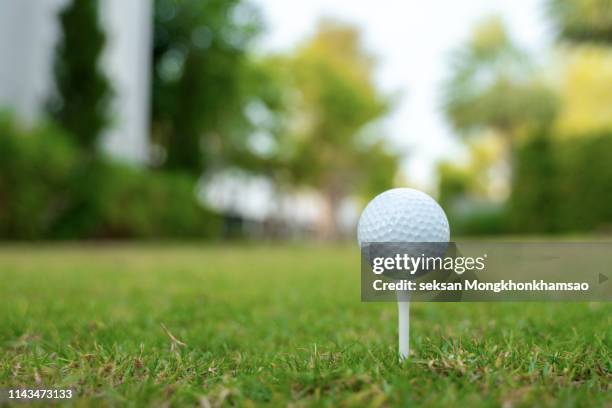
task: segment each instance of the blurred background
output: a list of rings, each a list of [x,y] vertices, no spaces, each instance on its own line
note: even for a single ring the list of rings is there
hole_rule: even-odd
[[[352,239],[360,209],[375,195],[396,185],[422,189],[438,199],[450,218],[452,235],[608,233],[612,232],[612,4],[607,0],[548,0],[403,3],[336,1],[284,2],[280,0],[44,0],[32,1],[0,0],[0,240],[208,238],[212,239]]]

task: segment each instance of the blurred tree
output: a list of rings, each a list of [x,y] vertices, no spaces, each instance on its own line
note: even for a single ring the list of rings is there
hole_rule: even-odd
[[[165,168],[185,171],[198,175],[228,155],[240,150],[245,146],[249,123],[244,114],[244,106],[251,90],[248,60],[246,53],[248,44],[259,31],[260,25],[256,10],[240,0],[155,0],[154,28],[152,117],[153,125],[153,141],[162,146],[165,154],[158,160]],[[240,159],[244,159],[245,155],[236,155]]]
[[[560,99],[562,103],[556,123],[557,134],[564,136],[583,136],[607,130],[612,129],[612,115],[610,115],[610,108],[612,101],[612,48],[604,46],[589,44],[565,48],[563,69],[560,77],[559,90]]]
[[[74,137],[78,145],[91,152],[95,152],[96,144],[103,130],[110,122],[108,110],[112,89],[106,77],[102,72],[98,63],[105,44],[105,35],[99,23],[97,0],[73,0],[60,14],[61,35],[55,59],[55,79],[56,91],[48,103],[48,110],[52,117]]]
[[[287,85],[288,122],[285,135],[279,146],[279,163],[285,167],[287,179],[293,184],[312,186],[321,192],[327,204],[327,212],[321,225],[320,234],[324,237],[334,237],[337,233],[336,216],[343,199],[352,194],[379,192],[391,186],[398,164],[398,157],[387,151],[381,140],[374,135],[374,128],[366,128],[386,113],[390,103],[377,89],[373,80],[374,59],[362,49],[358,31],[349,26],[329,21],[323,21],[314,36],[289,56],[274,59],[273,65],[282,71],[278,77],[283,79]]]
[[[285,73],[274,58],[257,58],[251,57],[245,67],[244,76],[241,82],[243,105],[243,112],[246,122],[242,128],[243,136],[224,150],[223,155],[227,164],[250,172],[269,177],[278,181],[287,181],[287,175],[282,162],[284,158],[282,154],[287,152],[286,145],[289,141],[286,135],[288,116],[288,91],[286,87]]]
[[[539,125],[552,122],[556,111],[556,96],[543,82],[535,80],[534,70],[526,55],[513,44],[500,18],[491,18],[480,23],[476,28],[470,40],[453,55],[453,66],[451,76],[445,85],[444,108],[453,126],[463,135],[469,135],[489,129],[497,132],[511,144],[518,130],[523,126],[531,124]]]
[[[610,43],[612,5],[608,1],[592,0],[549,0],[551,13],[559,29],[561,39],[566,40],[561,55],[566,63],[561,71],[555,68],[560,87],[554,92],[538,79],[538,73],[528,59],[512,44],[499,20],[491,20],[479,26],[470,42],[457,52],[455,69],[446,87],[445,110],[454,127],[462,136],[479,137],[485,132],[497,134],[506,144],[507,162],[512,166],[511,195],[504,211],[499,213],[508,219],[499,226],[518,232],[546,233],[609,227],[612,221],[612,213],[609,206],[611,165],[605,157],[610,157],[611,147],[609,105],[607,91],[611,85],[610,51],[605,43]],[[440,168],[440,194],[444,201],[463,202],[479,193],[478,181],[486,170],[449,165]],[[456,225],[457,215],[451,204],[450,220]],[[462,228],[473,230],[472,222],[459,222]],[[486,216],[487,230],[495,218]],[[476,206],[472,213],[479,216],[483,212]],[[478,231],[486,224],[479,221]]]
[[[610,66],[612,55],[608,46],[612,38],[612,3],[606,0],[548,0],[549,10],[564,46],[560,55],[564,63],[559,76],[559,110],[554,125],[532,130],[516,148],[516,162],[509,211],[511,227],[518,232],[531,232],[546,233],[566,231],[582,231],[598,228],[609,228],[612,218],[609,202],[612,168],[604,157],[610,157],[612,144],[610,133],[612,126],[609,113],[610,97],[608,90],[612,84],[612,73]]]
[[[483,197],[482,190],[497,193],[484,195],[490,202],[493,197],[507,197],[511,187],[515,161],[515,146],[519,137],[539,128],[548,126],[554,121],[558,107],[557,96],[547,84],[539,80],[534,65],[525,53],[513,43],[500,19],[495,17],[484,21],[477,25],[469,41],[454,53],[452,73],[445,85],[444,104],[445,112],[451,123],[460,135],[471,139],[494,134],[502,143],[502,149],[497,151],[496,156],[483,162],[473,155],[470,174],[474,179],[466,188],[460,201],[464,203],[472,201],[474,197]],[[453,185],[452,173],[447,170],[441,177],[439,188],[444,197],[451,193],[447,189]],[[483,181],[489,185],[483,188]],[[488,176],[483,180],[483,174]]]
[[[567,40],[581,42],[589,41],[594,42],[612,43],[612,3],[608,0],[549,0],[548,4],[549,12],[556,26],[561,38]]]
[[[571,46],[564,47],[566,60],[561,86],[562,109],[557,122],[557,127],[561,134],[586,135],[612,128],[612,120],[609,115],[610,95],[609,90],[612,83],[612,51],[610,47],[612,43],[612,3],[608,0],[549,0],[548,5],[550,15],[557,28],[560,39]]]

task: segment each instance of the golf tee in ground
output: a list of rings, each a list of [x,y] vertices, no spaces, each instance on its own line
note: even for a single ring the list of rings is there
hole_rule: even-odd
[[[409,301],[398,301],[398,315],[399,345],[399,349],[400,361],[406,359],[409,354],[409,311],[410,305]]]

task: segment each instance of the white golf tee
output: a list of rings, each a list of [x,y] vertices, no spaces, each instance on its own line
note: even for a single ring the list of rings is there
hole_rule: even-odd
[[[409,314],[410,306],[409,297],[405,293],[397,292],[398,302],[398,316],[399,350],[400,361],[405,360],[409,355]]]
[[[410,304],[409,301],[398,301],[398,318],[399,322],[398,326],[399,332],[399,349],[400,361],[401,361],[407,358],[409,354],[409,308]]]

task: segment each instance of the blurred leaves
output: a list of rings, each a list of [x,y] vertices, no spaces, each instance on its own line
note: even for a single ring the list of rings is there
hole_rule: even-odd
[[[483,134],[476,138],[472,138],[467,142],[468,154],[467,160],[443,161],[438,166],[438,198],[441,205],[446,211],[454,234],[492,234],[504,232],[506,227],[504,210],[503,205],[509,194],[506,182],[509,170],[506,160],[502,160],[505,152],[505,144],[494,134]]]
[[[0,118],[0,238],[41,238],[53,230],[58,221],[71,205],[71,191],[69,191],[67,180],[73,179],[78,169],[78,153],[65,134],[59,128],[40,126],[28,131],[17,127],[8,115],[2,114]]]
[[[563,135],[583,135],[588,132],[596,132],[612,128],[612,68],[612,51],[609,47],[586,45],[567,49],[564,55],[566,60],[560,84],[560,92],[561,108],[556,123],[558,132]]]
[[[609,160],[612,155],[612,131],[584,134],[578,137],[559,139],[545,131],[535,132],[517,148],[517,166],[513,183],[513,192],[510,203],[511,226],[514,231],[523,232],[543,232],[548,233],[574,231],[594,231],[610,232],[612,225],[612,187],[612,167]]]
[[[209,237],[214,235],[218,226],[216,217],[202,207],[194,194],[195,180],[184,175],[166,174],[113,163],[102,157],[92,158],[80,156],[78,147],[66,132],[57,127],[49,125],[39,125],[32,129],[20,128],[7,114],[0,116],[0,238],[6,239],[143,238],[178,237]]]
[[[28,204],[31,191],[21,186],[17,162],[6,161],[6,173],[13,175],[0,192],[11,197],[11,205],[42,214],[50,210],[48,223],[23,219],[36,227],[10,227],[4,235],[25,238],[201,236],[207,228],[200,220],[215,224],[214,217],[198,207],[194,190],[196,179],[235,169],[271,180],[280,194],[310,187],[320,192],[329,209],[327,223],[333,236],[338,208],[345,198],[391,187],[399,161],[383,142],[376,122],[390,110],[390,100],[379,91],[373,79],[374,59],[363,48],[358,30],[350,26],[325,20],[314,35],[294,51],[274,56],[252,55],[250,45],[262,29],[259,11],[244,0],[155,0],[152,69],[151,169],[136,169],[110,162],[97,148],[99,135],[109,122],[107,109],[111,91],[98,63],[106,39],[98,21],[98,1],[73,0],[60,15],[64,34],[56,60],[57,94],[50,103],[50,111],[66,132],[60,131],[58,146],[48,147],[50,159],[56,158],[63,165],[45,175],[51,177],[66,166],[71,170],[57,175],[57,185],[43,186],[33,182],[32,187],[44,190]],[[26,137],[34,150],[11,137],[0,153],[33,162],[30,169],[38,176],[39,156],[24,159],[45,149],[46,134],[55,132],[42,127]],[[17,210],[12,208],[5,213],[5,226]],[[61,209],[54,208],[54,200],[61,201]],[[74,150],[84,145],[87,154]],[[6,132],[15,135],[14,127]]]
[[[439,189],[439,200],[445,209],[452,209],[458,199],[467,194],[482,200],[499,201],[507,197],[507,193],[494,182],[501,177],[499,173],[505,171],[502,159],[504,148],[503,143],[491,133],[470,140],[467,145],[469,155],[466,161],[444,161],[439,164],[438,171],[440,180]]]
[[[343,199],[350,195],[366,191],[370,194],[383,190],[391,185],[398,165],[397,156],[388,151],[384,145],[375,124],[391,107],[387,97],[379,92],[373,80],[374,58],[363,49],[358,31],[349,25],[323,20],[313,37],[304,43],[292,54],[271,57],[266,63],[275,73],[275,77],[282,82],[285,119],[278,131],[281,136],[276,143],[280,181],[290,184],[314,187],[321,192],[329,207],[329,224],[333,224],[336,212]]]
[[[105,35],[100,25],[98,7],[100,3],[96,0],[72,0],[62,11],[60,15],[61,35],[55,58],[54,69],[56,91],[48,102],[48,110],[54,120],[66,130],[85,151],[94,153],[103,130],[110,124],[109,103],[113,92],[110,83],[98,65],[105,45]]]
[[[444,107],[447,117],[460,134],[469,135],[487,129],[499,132],[502,136],[511,139],[521,126],[538,126],[551,121],[554,117],[557,107],[556,95],[548,85],[538,79],[527,55],[520,50],[511,40],[500,18],[491,18],[480,23],[474,30],[472,36],[467,43],[454,52],[452,59],[452,73],[444,87]]]
[[[467,165],[445,164],[440,167],[440,197],[450,209],[451,224],[467,226],[475,213],[480,220],[493,221],[478,199],[483,197],[483,189],[490,191],[495,180],[506,180],[511,188],[510,199],[498,214],[504,217],[496,224],[503,227],[500,231],[547,233],[609,229],[612,222],[612,214],[609,209],[612,182],[609,159],[612,155],[611,87],[612,83],[612,55],[608,46],[611,31],[612,3],[598,0],[550,0],[550,12],[564,41],[553,64],[549,63],[540,68],[513,44],[499,19],[488,20],[475,29],[472,39],[455,53],[455,68],[446,86],[445,111],[460,136],[470,136],[470,158]],[[504,153],[488,165],[476,166],[480,161],[472,143],[490,133],[496,134],[508,144]],[[484,177],[505,161],[510,171],[488,178]],[[552,79],[542,82],[544,75]],[[489,203],[495,203],[490,194]]]
[[[579,42],[583,42],[588,41],[593,42],[612,43],[612,2],[609,0],[549,0],[548,4],[549,14],[556,25],[558,33],[561,39]]]
[[[288,86],[292,93],[292,117],[288,130],[293,149],[291,163],[294,182],[309,184],[327,190],[345,194],[352,190],[351,184],[359,184],[368,169],[362,167],[367,164],[367,156],[385,155],[382,146],[370,149],[380,141],[374,128],[366,129],[365,127],[383,116],[389,108],[389,102],[377,89],[373,82],[374,59],[362,47],[358,32],[352,27],[329,21],[323,21],[314,37],[297,50],[296,54],[286,59],[286,66],[289,71]]]
[[[164,148],[166,154],[161,163],[166,169],[183,170],[198,175],[204,170],[223,162],[225,154],[237,147],[243,146],[250,127],[243,110],[250,88],[248,70],[247,47],[260,28],[259,16],[256,10],[240,0],[183,0],[155,0],[153,64],[153,140]]]
[[[552,140],[546,132],[540,131],[533,134],[522,144],[517,149],[517,157],[515,175],[512,188],[511,207],[512,227],[521,232],[540,232],[551,233],[557,230],[559,215],[557,210],[561,195],[558,188],[560,182],[557,162],[554,156],[555,147]],[[581,211],[577,207],[574,212]]]

